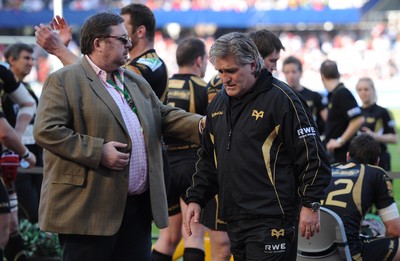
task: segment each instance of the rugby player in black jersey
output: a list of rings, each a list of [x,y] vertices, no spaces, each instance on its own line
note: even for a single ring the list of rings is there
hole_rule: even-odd
[[[376,165],[379,163],[380,145],[371,135],[364,133],[352,138],[347,155],[348,162],[339,163],[332,165],[332,178],[330,184],[326,189],[327,196],[322,202],[323,206],[332,210],[341,217],[345,227],[345,230],[353,260],[373,261],[380,260],[398,260],[400,257],[400,252],[398,247],[400,232],[400,219],[397,205],[393,197],[393,188],[389,178],[384,170]],[[376,206],[378,213],[384,224],[386,229],[386,237],[368,238],[360,237],[361,222],[372,205]]]
[[[21,141],[21,137],[34,114],[36,110],[36,102],[23,85],[18,83],[14,77],[7,64],[0,63],[0,97],[7,93],[11,99],[19,105],[20,109],[17,115],[15,128],[11,127],[5,116],[0,98],[0,148],[3,150],[9,149],[11,150],[29,163],[29,167],[33,167],[36,163],[36,157]],[[17,219],[16,211],[18,210],[17,198],[13,188],[13,183],[16,176],[16,168],[10,169],[2,161],[0,172],[0,260],[3,260],[4,255],[3,251],[8,243],[7,257],[19,255],[25,257],[25,253],[14,253],[15,245],[24,244],[15,222]],[[15,240],[9,240],[11,230],[13,237],[18,238]]]
[[[330,162],[332,163],[345,162],[350,140],[354,137],[361,126],[364,122],[364,118],[358,105],[357,102],[352,94],[340,80],[340,74],[336,62],[329,60],[325,60],[321,65],[320,69],[321,79],[328,93],[328,114],[325,129],[325,142],[327,151],[331,154]]]
[[[303,70],[301,61],[297,58],[293,56],[289,56],[283,61],[282,70],[285,76],[287,82],[289,86],[299,93],[306,101],[312,113],[314,119],[318,127],[320,135],[323,135],[325,124],[327,117],[328,110],[327,109],[327,99],[317,92],[311,90],[303,86],[300,82]]]
[[[362,102],[361,110],[365,118],[365,121],[360,130],[374,137],[380,144],[380,149],[381,149],[379,166],[387,171],[391,171],[391,160],[390,155],[387,149],[387,144],[393,144],[397,143],[396,125],[393,117],[387,109],[377,104],[377,96],[373,80],[367,76],[359,79],[356,85],[356,90]]]

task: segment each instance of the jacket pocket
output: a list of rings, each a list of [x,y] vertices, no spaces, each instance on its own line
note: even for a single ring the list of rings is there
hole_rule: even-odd
[[[55,177],[52,182],[54,184],[68,184],[76,186],[83,186],[86,182],[87,173],[87,169],[84,167],[80,165],[72,163],[73,162],[68,162],[68,165],[60,164],[57,173],[53,176]]]

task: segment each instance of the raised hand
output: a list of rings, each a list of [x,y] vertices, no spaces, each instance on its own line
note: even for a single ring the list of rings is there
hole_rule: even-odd
[[[65,46],[69,46],[68,45],[72,38],[72,26],[68,26],[66,19],[57,15],[58,16],[54,17],[50,24],[51,29],[56,30],[59,34],[62,41]]]

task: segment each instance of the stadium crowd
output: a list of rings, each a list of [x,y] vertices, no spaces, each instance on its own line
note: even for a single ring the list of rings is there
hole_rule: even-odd
[[[365,4],[366,0],[337,1],[333,0],[319,0],[315,1],[309,0],[260,0],[209,0],[138,0],[134,1],[122,0],[64,0],[64,5],[73,10],[88,10],[102,8],[119,8],[133,2],[145,4],[153,10],[161,9],[164,10],[212,10],[216,11],[231,10],[242,12],[250,9],[265,10],[303,9],[321,10],[325,8],[337,9],[358,8]],[[16,9],[28,11],[39,11],[48,8],[53,9],[53,1],[49,0],[2,0],[0,3],[0,9]]]
[[[302,80],[303,84],[318,92],[324,92],[319,73],[319,65],[327,58],[337,61],[340,70],[344,81],[348,83],[349,88],[353,91],[358,78],[368,75],[376,82],[379,92],[392,88],[391,83],[400,76],[400,36],[398,32],[392,32],[384,23],[376,25],[369,33],[362,33],[355,31],[338,31],[334,32],[318,31],[288,31],[274,32],[281,40],[286,50],[281,52],[281,58],[278,62],[277,70],[274,75],[281,79],[285,79],[281,71],[283,59],[291,55],[296,55],[304,64]],[[168,66],[169,77],[178,71],[175,59],[175,52],[180,39],[190,35],[196,36],[196,32],[192,30],[181,33],[181,37],[175,40],[164,30],[158,30],[155,36],[155,48]],[[38,47],[35,47],[36,64],[28,78],[32,82],[43,83],[48,74],[62,66],[59,61]],[[208,51],[217,36],[203,35]],[[214,67],[209,64],[204,80],[208,81],[215,73]],[[78,40],[71,42],[69,47],[79,53]],[[0,55],[6,46],[0,45]]]

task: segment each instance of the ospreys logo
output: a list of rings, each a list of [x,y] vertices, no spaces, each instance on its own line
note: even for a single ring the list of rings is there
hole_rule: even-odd
[[[271,229],[271,237],[276,237],[277,240],[280,236],[284,237],[285,231],[284,229],[276,230],[278,229]]]
[[[256,121],[260,118],[263,118],[264,114],[264,111],[260,111],[254,110],[252,112],[252,117],[255,117]]]

